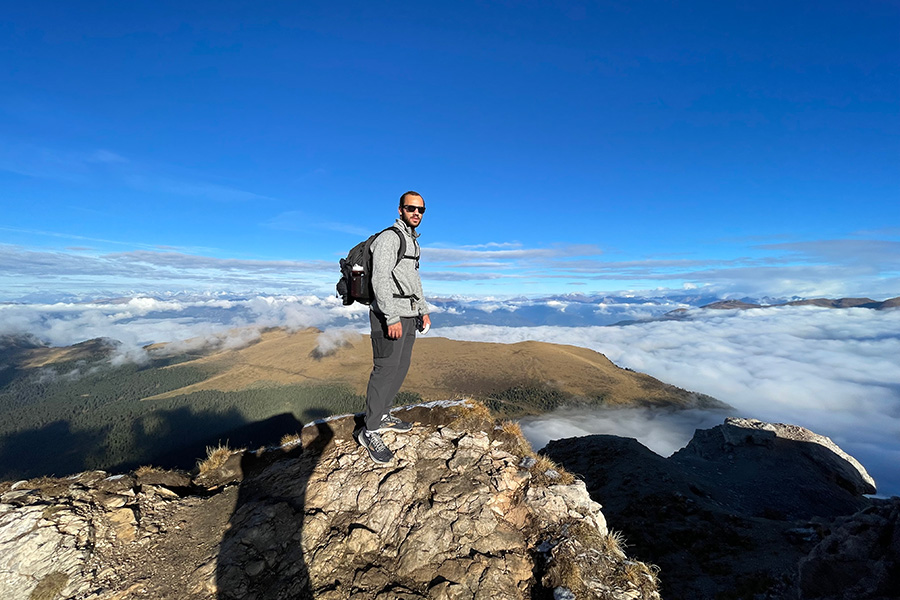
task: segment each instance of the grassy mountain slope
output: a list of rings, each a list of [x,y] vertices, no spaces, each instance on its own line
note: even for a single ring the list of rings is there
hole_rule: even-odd
[[[0,479],[69,474],[87,469],[123,470],[145,464],[189,469],[207,446],[221,443],[254,448],[276,442],[284,433],[292,433],[314,419],[363,410],[366,382],[371,368],[371,346],[367,335],[334,341],[332,332],[268,330],[253,344],[238,350],[195,350],[188,354],[169,353],[178,346],[159,345],[149,348],[150,362],[143,364],[111,362],[117,348],[113,340],[92,340],[67,348],[51,348],[29,339],[0,341]],[[466,396],[482,400],[498,415],[513,417],[544,412],[565,405],[689,407],[720,405],[714,399],[671,386],[645,375],[616,367],[602,355],[587,349],[536,342],[493,344],[455,341],[428,336],[417,341],[413,367],[395,403],[404,404]]]
[[[458,341],[434,337],[421,337],[416,341],[412,367],[401,390],[420,395],[425,400],[440,400],[460,396],[488,399],[509,396],[509,390],[543,391],[570,401],[585,401],[617,406],[652,405],[678,408],[715,403],[713,399],[666,384],[649,376],[617,367],[603,355],[585,348],[531,341],[508,344]],[[283,330],[266,331],[258,342],[246,348],[218,353],[181,364],[185,366],[215,366],[216,375],[197,383],[148,398],[154,400],[203,390],[238,391],[257,387],[304,383],[345,383],[357,393],[364,394],[371,366],[371,347],[368,335],[345,338],[332,351],[324,352],[319,344],[321,333],[313,329],[293,333]],[[522,404],[514,412],[541,412]]]

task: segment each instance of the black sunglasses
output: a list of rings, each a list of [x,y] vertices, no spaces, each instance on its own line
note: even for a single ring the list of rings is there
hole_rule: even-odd
[[[403,209],[408,213],[412,213],[416,211],[423,215],[426,210],[424,206],[408,205],[403,205]]]

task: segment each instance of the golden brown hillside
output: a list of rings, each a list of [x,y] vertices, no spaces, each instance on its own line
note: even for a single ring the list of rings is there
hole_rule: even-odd
[[[419,394],[424,400],[442,400],[462,396],[485,398],[516,388],[552,390],[567,398],[582,399],[612,405],[649,405],[681,407],[716,404],[712,398],[680,389],[646,375],[619,368],[601,354],[584,348],[531,341],[509,344],[458,341],[435,337],[420,337],[416,343],[412,367],[402,390]],[[307,383],[347,383],[356,393],[364,394],[371,366],[371,348],[369,337],[357,335],[344,339],[342,345],[324,356],[319,345],[321,332],[315,329],[292,332],[278,329],[264,332],[259,341],[245,348],[220,352],[196,359],[192,363],[216,367],[217,374],[199,383],[146,399],[165,398],[203,390],[237,391],[253,387]]]

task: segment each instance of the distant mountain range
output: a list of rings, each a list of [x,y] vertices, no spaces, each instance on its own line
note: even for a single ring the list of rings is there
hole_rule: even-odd
[[[537,297],[428,297],[439,327],[482,325],[506,327],[526,327],[545,326],[578,327],[622,325],[685,317],[685,312],[696,308],[731,309],[782,306],[816,305],[836,308],[857,307],[883,309],[898,306],[898,299],[894,298],[881,302],[865,298],[840,299],[788,297],[754,297],[726,298],[697,290],[686,290],[682,292],[667,292],[658,296],[615,294],[560,294]],[[78,299],[47,307],[33,299],[9,304],[24,312],[24,319],[31,319],[51,329],[45,318],[62,321],[80,310],[101,313],[121,307],[124,314],[131,314],[134,320],[164,320],[176,317],[196,322],[204,321],[221,326],[232,324],[236,327],[256,322],[271,324],[283,323],[284,316],[277,307],[292,303],[311,308],[317,316],[304,324],[326,328],[358,327],[367,325],[362,311],[348,311],[328,298],[308,296],[225,294],[206,296],[191,294],[166,294],[145,296]]]
[[[837,299],[821,298],[798,300],[768,304],[761,304],[740,300],[722,300],[701,306],[698,308],[717,310],[740,310],[783,307],[788,306],[813,306],[836,309],[859,308],[878,310],[900,307],[900,296],[882,301],[878,301],[867,298],[843,298]],[[685,318],[690,309],[680,308],[669,312],[657,319],[651,320],[661,320]]]

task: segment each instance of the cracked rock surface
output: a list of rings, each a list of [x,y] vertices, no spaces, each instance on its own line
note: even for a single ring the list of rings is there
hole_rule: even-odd
[[[154,471],[111,477],[99,471],[67,478],[0,484],[0,596],[6,600],[62,599],[105,600],[136,598],[258,599],[303,598],[354,600],[591,598],[658,598],[654,570],[629,559],[608,534],[600,505],[591,500],[582,481],[562,485],[559,473],[534,458],[523,439],[493,422],[479,406],[446,404],[406,408],[397,415],[418,424],[411,433],[383,435],[396,457],[389,465],[376,465],[352,438],[353,416],[305,427],[297,443],[254,453],[235,453],[219,467],[193,475]]]

